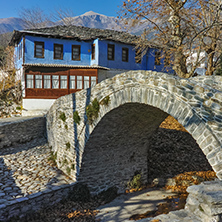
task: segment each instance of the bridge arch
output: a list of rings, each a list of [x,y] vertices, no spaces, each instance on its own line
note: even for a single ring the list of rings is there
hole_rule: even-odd
[[[222,93],[218,87],[220,80],[216,77],[210,79],[201,77],[192,79],[181,79],[174,76],[165,74],[148,71],[132,71],[115,76],[114,78],[105,80],[91,89],[83,90],[75,94],[68,95],[60,98],[54,103],[47,115],[47,130],[49,143],[56,155],[56,160],[58,167],[73,178],[78,180],[84,149],[87,141],[96,126],[105,115],[113,110],[126,104],[144,104],[155,108],[156,120],[156,127],[168,113],[181,123],[196,141],[219,178],[222,179],[222,151],[221,147],[222,113],[221,109],[222,99]],[[86,108],[96,97],[100,102],[109,96],[110,102],[106,105],[100,105],[100,110],[97,118],[90,124],[87,123]],[[78,111],[80,118],[80,124],[73,123],[73,111]]]

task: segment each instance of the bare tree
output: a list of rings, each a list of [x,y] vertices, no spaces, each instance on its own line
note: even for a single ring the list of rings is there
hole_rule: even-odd
[[[10,46],[5,47],[7,48],[0,48],[0,56],[1,54],[0,61],[0,70],[1,76],[0,81],[2,81],[1,88],[0,86],[0,91],[3,91],[5,88],[5,83],[8,83],[9,86],[13,85],[15,82],[15,77],[14,72],[15,68],[14,63],[14,47]],[[11,74],[14,73],[13,75]]]
[[[122,19],[130,18],[134,20],[133,25],[145,20],[149,22],[149,27],[144,31],[140,42],[138,42],[137,47],[146,51],[147,47],[155,45],[163,50],[165,55],[168,55],[172,60],[172,66],[178,76],[185,78],[187,78],[194,75],[197,67],[204,61],[204,57],[201,57],[201,53],[205,50],[208,55],[208,67],[211,67],[210,60],[214,55],[211,50],[215,51],[215,43],[213,43],[213,37],[216,41],[220,41],[215,37],[215,33],[220,29],[222,23],[221,20],[220,11],[221,5],[219,0],[145,0],[147,1],[139,0],[124,0],[120,13]],[[210,37],[212,44],[209,51],[209,43],[206,43],[206,37]],[[147,40],[149,35],[154,33],[154,38],[149,41]],[[207,74],[212,74],[211,68],[209,68],[209,72],[207,69]],[[196,56],[191,59],[194,52]],[[212,14],[209,20],[209,13]],[[205,21],[207,18],[208,22]]]
[[[19,14],[21,18],[25,23],[25,28],[28,29],[32,29],[41,28],[54,25],[56,24],[68,26],[73,24],[73,22],[74,12],[70,9],[66,8],[62,8],[54,9],[50,14],[50,15],[44,13],[44,12],[41,8],[37,7],[33,7],[35,8],[22,8],[19,12]]]
[[[49,18],[44,12],[41,8],[37,7],[32,7],[34,8],[23,8],[19,11],[19,15],[21,18],[25,23],[25,28],[28,29],[40,28],[44,27],[49,26],[50,20],[49,22]]]
[[[198,23],[198,30],[196,27],[196,32],[193,38],[193,39],[198,38],[201,42],[203,46],[203,48],[207,56],[207,60],[206,75],[213,75],[214,71],[218,68],[219,64],[219,58],[221,58],[222,48],[222,36],[221,38],[222,32],[221,33],[222,24],[221,3],[217,0],[211,0],[207,1],[199,1],[201,12],[201,14],[196,14],[196,16],[199,22]]]
[[[66,26],[73,25],[73,21],[74,13],[71,9],[66,8],[62,9],[64,8],[57,8],[59,9],[55,9],[51,14],[51,18],[54,23],[59,23]]]

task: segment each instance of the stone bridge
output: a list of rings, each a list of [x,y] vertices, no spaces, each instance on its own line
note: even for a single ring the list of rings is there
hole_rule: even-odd
[[[86,182],[93,193],[97,193],[113,185],[123,188],[136,171],[140,171],[145,179],[148,171],[147,160],[150,156],[147,152],[147,146],[149,146],[149,139],[161,123],[169,114],[181,123],[196,141],[200,148],[203,152],[219,179],[222,179],[222,149],[221,145],[222,131],[222,95],[221,88],[222,78],[218,76],[212,77],[201,76],[190,79],[183,79],[167,74],[148,71],[130,71],[116,76],[112,79],[108,79],[98,84],[91,89],[83,90],[77,93],[58,98],[47,114],[47,131],[49,144],[52,148],[57,165],[64,172],[75,180]],[[100,103],[98,115],[89,125],[86,113],[87,106],[96,98]],[[110,147],[109,143],[115,133],[121,138],[116,146]],[[73,114],[77,110],[81,121],[77,124],[73,118]],[[103,145],[97,146],[96,141],[98,140],[109,141]],[[137,138],[144,139],[138,147]],[[100,132],[94,133],[100,123]],[[105,130],[111,132],[104,135]],[[93,144],[89,141],[94,137]],[[109,125],[108,130],[104,125]],[[103,122],[104,119],[109,121]]]

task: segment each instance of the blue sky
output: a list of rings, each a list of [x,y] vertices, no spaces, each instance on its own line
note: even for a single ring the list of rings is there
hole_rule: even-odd
[[[110,16],[116,16],[119,9],[118,6],[122,5],[121,4],[122,0],[37,0],[39,1],[33,0],[0,0],[0,18],[17,17],[19,17],[19,11],[22,7],[25,8],[29,8],[37,6],[38,7],[42,9],[47,13],[48,12],[53,11],[54,8],[67,8],[72,9],[75,15],[79,15],[84,13],[88,11],[92,11]]]

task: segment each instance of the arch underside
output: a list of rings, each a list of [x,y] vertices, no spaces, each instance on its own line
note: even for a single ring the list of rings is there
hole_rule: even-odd
[[[169,115],[159,109],[148,105],[137,103],[127,103],[107,113],[99,122],[91,134],[89,139],[85,145],[82,163],[78,181],[87,184],[91,192],[95,194],[112,186],[118,187],[120,192],[124,192],[127,184],[137,173],[141,174],[143,183],[150,183],[157,177],[162,184],[169,178],[186,171],[212,170],[204,155],[195,141],[188,133],[179,131],[162,129],[159,128],[160,123]]]

